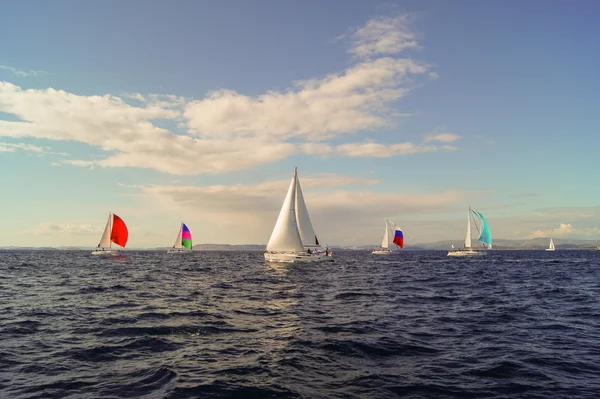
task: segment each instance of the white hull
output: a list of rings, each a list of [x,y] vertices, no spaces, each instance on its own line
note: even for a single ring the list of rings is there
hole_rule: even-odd
[[[453,250],[448,252],[447,256],[459,257],[463,257],[480,256],[486,255],[486,251],[478,251],[471,249],[459,249],[457,250]]]
[[[167,253],[187,253],[192,251],[188,249],[179,249],[171,248],[173,249],[169,249]]]
[[[392,251],[388,249],[374,249],[371,254],[376,255],[388,255],[392,253]]]
[[[548,251],[555,251],[555,249],[553,248],[548,248],[544,250]]]
[[[119,251],[117,250],[112,250],[106,249],[108,250],[100,249],[98,250],[94,250],[91,254],[91,255],[104,256],[115,256],[119,255]]]
[[[265,261],[270,262],[295,263],[322,262],[333,262],[334,260],[331,255],[321,254],[309,254],[305,252],[300,253],[292,252],[265,252],[264,255]]]

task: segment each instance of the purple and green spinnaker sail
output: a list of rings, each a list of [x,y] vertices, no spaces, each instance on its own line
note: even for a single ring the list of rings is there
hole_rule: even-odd
[[[190,229],[183,223],[182,224],[182,246],[186,248],[191,250],[192,248],[192,238]]]

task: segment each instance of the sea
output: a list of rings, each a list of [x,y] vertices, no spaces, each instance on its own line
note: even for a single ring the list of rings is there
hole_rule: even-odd
[[[92,257],[88,251],[10,251],[0,251],[0,398],[494,398],[599,398],[600,390],[600,251],[489,251],[487,256],[469,259],[448,258],[445,251],[404,251],[377,258],[366,251],[334,251],[334,263],[294,264],[265,264],[262,252],[230,252],[196,251],[184,255],[153,251],[126,251],[117,258]]]

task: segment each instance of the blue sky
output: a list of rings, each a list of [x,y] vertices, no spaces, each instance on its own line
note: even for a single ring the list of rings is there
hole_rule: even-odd
[[[171,246],[181,220],[190,226],[196,243],[267,243],[294,167],[298,166],[309,210],[322,241],[331,244],[378,244],[386,217],[403,227],[407,244],[464,237],[464,214],[469,203],[488,217],[495,238],[543,237],[600,239],[600,190],[596,182],[600,118],[600,52],[597,1],[526,1],[433,1],[319,1],[129,2],[28,1],[5,3],[0,21],[0,200],[3,211],[0,245],[96,245],[110,209],[130,225],[130,247]]]

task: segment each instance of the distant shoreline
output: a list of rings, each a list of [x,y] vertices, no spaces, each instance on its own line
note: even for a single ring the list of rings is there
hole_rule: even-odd
[[[266,246],[248,246],[242,245],[238,246],[234,245],[214,245],[216,246],[194,248],[192,252],[207,252],[211,251],[232,252],[263,252]],[[7,246],[0,247],[0,251],[64,251],[92,251],[96,247],[32,247]],[[540,246],[538,247],[495,247],[486,251],[494,252],[499,251],[543,251],[547,248]],[[447,251],[452,247],[424,247],[416,246],[412,247],[408,246],[401,250],[394,249],[393,252],[434,251]],[[374,245],[372,246],[351,247],[335,246],[328,246],[332,251],[370,251],[378,246]],[[557,248],[557,251],[598,251],[595,246],[582,246],[567,245]],[[155,251],[159,252],[163,251],[167,251],[172,247],[165,247],[145,248],[142,247],[138,248],[117,248],[121,251]]]

